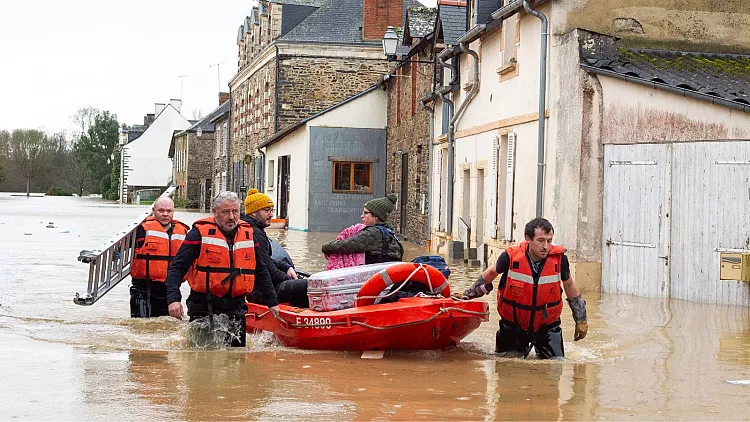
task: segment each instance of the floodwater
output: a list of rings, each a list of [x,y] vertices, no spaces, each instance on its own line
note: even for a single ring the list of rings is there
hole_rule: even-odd
[[[92,307],[73,305],[75,291],[85,292],[88,266],[76,261],[80,249],[94,249],[146,208],[107,203],[97,199],[48,197],[28,198],[0,194],[0,379],[0,419],[119,420],[485,420],[525,419],[544,420],[596,419],[659,420],[747,420],[750,413],[750,308],[612,295],[587,294],[590,333],[584,341],[565,341],[566,359],[554,361],[510,359],[493,355],[497,312],[458,347],[445,351],[387,352],[381,360],[362,359],[360,353],[302,351],[279,346],[270,334],[252,335],[247,348],[238,350],[199,350],[188,347],[186,322],[166,317],[148,320],[130,319],[127,279]],[[286,246],[298,267],[317,272],[325,266],[319,245],[336,234],[274,231],[270,233]],[[479,270],[453,264],[452,289],[461,291],[475,280]],[[567,306],[562,316],[565,339],[572,339],[573,325]],[[190,222],[204,215],[178,211],[177,218]],[[409,258],[421,254],[419,247],[407,247]],[[494,295],[486,299],[495,307]]]

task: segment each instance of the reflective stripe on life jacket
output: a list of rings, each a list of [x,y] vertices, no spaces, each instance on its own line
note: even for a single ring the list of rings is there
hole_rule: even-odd
[[[560,316],[562,309],[562,300],[560,283],[561,259],[566,250],[563,246],[554,245],[551,247],[546,259],[542,261],[539,275],[536,281],[533,275],[532,268],[526,253],[528,249],[528,242],[523,242],[519,245],[506,249],[510,259],[510,264],[504,289],[498,289],[498,311],[502,319],[518,324],[522,329],[532,333],[537,331],[543,326],[555,322]]]
[[[135,249],[135,255],[131,269],[131,277],[135,279],[150,279],[156,281],[165,282],[169,264],[181,246],[189,229],[188,225],[176,220],[172,221],[173,227],[171,237],[160,223],[151,216],[146,219],[141,225],[145,231],[143,245]]]
[[[193,226],[201,233],[201,244],[200,255],[194,262],[188,274],[188,283],[193,291],[221,297],[231,291],[231,297],[236,297],[251,293],[254,285],[256,264],[252,226],[241,220],[231,242],[227,239],[216,223],[213,216],[196,221]]]

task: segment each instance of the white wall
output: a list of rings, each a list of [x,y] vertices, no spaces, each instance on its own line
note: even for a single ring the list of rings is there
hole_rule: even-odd
[[[307,124],[309,126],[322,126],[337,127],[360,128],[374,128],[381,129],[387,127],[387,92],[381,89],[376,89],[364,95],[328,112],[310,120]]]
[[[268,178],[266,178],[266,193],[278,202],[278,177],[280,165],[278,156],[291,155],[290,193],[289,212],[289,229],[308,230],[309,182],[309,169],[310,127],[322,126],[333,127],[364,128],[372,128],[381,129],[387,127],[387,93],[379,88],[368,93],[328,112],[312,119],[303,126],[297,129],[266,148],[266,164],[264,168],[268,169],[268,160],[274,160],[274,187],[270,188]]]
[[[162,111],[151,126],[137,139],[123,148],[124,154],[129,155],[127,175],[127,186],[165,186],[172,179],[172,162],[168,156],[173,130],[185,130],[190,126],[189,122],[178,112],[173,107],[168,105]]]
[[[274,186],[270,188],[268,177],[266,177],[266,193],[273,198],[278,211],[279,208],[279,184],[278,180],[280,168],[280,162],[279,157],[289,155],[291,156],[290,169],[290,198],[288,206],[288,225],[290,229],[308,230],[308,194],[309,180],[308,176],[309,162],[309,131],[307,126],[303,126],[287,135],[282,139],[266,148],[266,164],[264,168],[268,169],[268,160],[274,160]]]
[[[676,94],[605,76],[598,76],[602,87],[605,112],[605,127],[603,143],[627,143],[657,141],[704,140],[721,139],[750,139],[750,114],[742,111]]]

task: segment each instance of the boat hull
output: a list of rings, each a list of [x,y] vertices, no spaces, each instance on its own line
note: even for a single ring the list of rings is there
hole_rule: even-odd
[[[273,317],[266,306],[249,303],[246,321],[248,332],[261,331],[274,332],[284,346],[305,349],[328,350],[434,350],[456,345],[483,322],[488,320],[489,306],[485,301],[459,301],[448,298],[433,298],[413,297],[402,299],[394,303],[373,305],[326,312],[320,312],[280,305],[280,320]]]

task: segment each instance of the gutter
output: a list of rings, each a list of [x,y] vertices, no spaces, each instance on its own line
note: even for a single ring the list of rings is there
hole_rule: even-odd
[[[537,178],[536,207],[536,217],[542,217],[542,209],[544,182],[544,160],[545,124],[546,120],[545,113],[547,60],[548,28],[548,20],[544,14],[531,8],[531,4],[530,0],[523,0],[523,7],[527,13],[540,19],[541,23],[540,67],[540,75],[539,98],[538,102],[539,106],[538,111],[538,149]]]
[[[656,89],[660,89],[686,97],[688,97],[718,105],[725,106],[745,112],[750,114],[750,106],[738,102],[707,94],[658,82],[646,80],[641,78],[622,74],[616,72],[598,68],[588,65],[580,64],[581,68],[589,72],[611,77],[622,80],[632,82]]]

